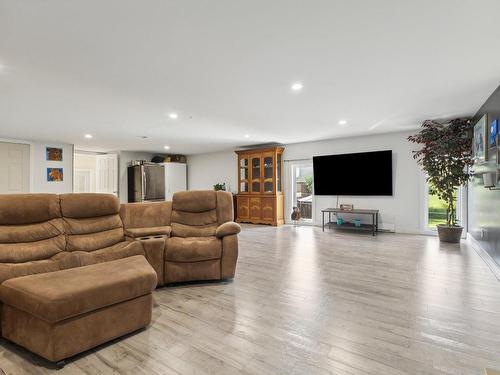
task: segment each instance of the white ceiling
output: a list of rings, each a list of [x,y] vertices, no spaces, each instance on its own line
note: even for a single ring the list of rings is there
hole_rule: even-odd
[[[137,150],[161,152],[164,145],[171,145],[171,151],[188,154],[227,149],[251,143],[276,142],[287,143],[416,128],[424,119],[473,114],[500,83],[500,0],[327,0],[323,1],[273,0],[105,0],[0,0],[0,112],[0,137],[68,142],[87,150]],[[305,88],[299,93],[292,93],[289,86],[296,81],[302,81]],[[165,113],[179,113],[178,120],[169,119]],[[95,136],[90,141],[83,137],[87,132]],[[347,126],[337,125],[342,118],[348,121]]]

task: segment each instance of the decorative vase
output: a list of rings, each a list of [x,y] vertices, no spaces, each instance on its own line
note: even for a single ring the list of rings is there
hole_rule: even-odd
[[[336,221],[338,226],[339,225],[345,224],[344,223],[344,222],[343,218],[338,217]]]
[[[459,243],[462,235],[463,227],[461,226],[449,226],[441,224],[440,223],[437,227],[439,240],[442,242],[455,243]]]

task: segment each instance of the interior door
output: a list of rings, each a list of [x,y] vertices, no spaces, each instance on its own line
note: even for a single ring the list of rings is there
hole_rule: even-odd
[[[0,142],[0,194],[6,194],[25,193],[29,192],[30,159],[30,146],[27,144],[23,144]]]
[[[97,155],[96,182],[96,191],[100,193],[109,193],[113,194],[118,195],[118,154],[105,154],[103,155]]]

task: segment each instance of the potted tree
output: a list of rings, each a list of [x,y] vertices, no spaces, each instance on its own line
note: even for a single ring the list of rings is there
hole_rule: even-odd
[[[422,129],[418,134],[408,137],[408,141],[422,145],[421,149],[413,152],[413,157],[427,174],[427,181],[439,198],[446,202],[446,224],[437,225],[438,233],[440,241],[458,243],[461,237],[463,227],[459,225],[456,216],[456,192],[457,188],[466,184],[473,174],[470,168],[473,164],[471,129],[472,125],[470,119],[460,118],[445,122],[439,122],[427,119],[422,125]]]

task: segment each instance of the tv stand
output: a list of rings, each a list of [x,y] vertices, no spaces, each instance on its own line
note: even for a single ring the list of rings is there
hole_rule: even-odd
[[[337,208],[327,208],[322,210],[322,228],[324,233],[325,226],[329,228],[342,229],[358,230],[367,231],[371,231],[373,236],[375,236],[378,230],[378,216],[379,210],[365,209],[356,209],[348,210]],[[372,216],[372,224],[361,224],[361,226],[357,226],[353,223],[345,222],[339,225],[336,221],[332,221],[332,213],[336,218],[340,214],[367,215]],[[325,216],[326,212],[328,215],[328,220],[329,221],[325,222]]]

